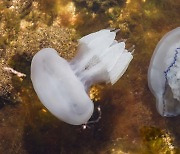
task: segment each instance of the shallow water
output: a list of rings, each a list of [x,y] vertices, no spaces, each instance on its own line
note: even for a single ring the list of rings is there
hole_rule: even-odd
[[[107,0],[100,1],[98,0],[87,1],[77,0],[72,1],[66,0],[17,0],[10,2],[7,0],[0,0],[0,32],[1,36],[0,43],[0,63],[1,71],[4,66],[11,67],[16,70],[26,74],[25,78],[20,78],[8,72],[2,71],[1,76],[0,89],[1,93],[0,102],[0,153],[16,153],[20,154],[29,153],[86,153],[118,154],[123,153],[144,153],[180,153],[180,117],[168,118],[162,117],[157,113],[155,99],[148,88],[147,81],[147,72],[151,56],[157,43],[164,34],[180,25],[180,5],[179,0],[125,0],[127,1]],[[108,27],[119,28],[121,29],[117,36],[118,39],[127,39],[127,49],[135,44],[135,49],[134,58],[124,76],[114,85],[97,85],[91,89],[90,95],[94,102],[96,107],[100,105],[102,112],[102,118],[98,123],[92,124],[84,130],[81,126],[72,126],[58,120],[44,108],[38,99],[32,87],[30,79],[30,63],[33,55],[40,49],[44,47],[54,47],[65,59],[70,59],[74,56],[78,38],[89,33]],[[97,118],[97,113],[94,113],[93,118]]]

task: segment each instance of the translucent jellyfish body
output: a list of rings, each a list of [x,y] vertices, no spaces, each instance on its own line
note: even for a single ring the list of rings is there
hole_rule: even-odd
[[[151,60],[148,72],[148,81],[149,87],[151,91],[156,98],[157,108],[159,113],[163,116],[175,116],[179,114],[180,114],[180,27],[177,28],[169,32],[161,39],[156,48],[151,59]]]
[[[40,100],[49,111],[58,118],[63,121],[70,124],[75,125],[85,124],[89,120],[93,113],[94,107],[93,103],[87,94],[89,87],[93,84],[100,82],[104,82],[113,84],[123,75],[129,64],[132,59],[131,53],[126,50],[124,42],[119,42],[115,40],[116,32],[105,29],[85,36],[79,40],[78,52],[76,57],[69,62],[62,58],[58,54],[54,49],[50,48],[45,48],[40,51],[33,57],[31,65],[31,79],[35,90]]]

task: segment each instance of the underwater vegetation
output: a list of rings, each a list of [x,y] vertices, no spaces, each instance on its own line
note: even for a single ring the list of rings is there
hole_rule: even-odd
[[[26,61],[27,65],[30,65],[29,61],[36,52],[42,48],[47,47],[52,47],[56,49],[60,54],[66,58],[72,58],[75,52],[76,48],[76,43],[73,39],[74,31],[67,28],[57,26],[56,23],[49,27],[47,22],[49,18],[37,9],[37,2],[32,3],[29,9],[30,10],[23,18],[19,16],[22,15],[20,10],[24,8],[27,5],[21,5],[21,8],[19,9],[21,3],[19,2],[12,4],[8,1],[1,4],[3,9],[1,11],[1,17],[2,15],[0,26],[1,24],[1,33],[2,33],[0,41],[0,52],[1,56],[0,58],[1,62],[0,64],[1,70],[0,68],[1,74],[0,72],[1,78],[0,84],[2,89],[1,91],[0,89],[1,95],[4,99],[7,99],[6,95],[8,94],[8,98],[13,88],[11,80],[12,78],[11,74],[2,68],[10,66],[14,68],[15,70],[20,71],[26,73],[30,71],[27,70],[27,66],[25,66],[17,59],[18,55],[22,57],[23,56]],[[23,4],[27,1],[23,1],[22,0]],[[64,37],[58,37],[62,35]],[[17,94],[12,94],[13,96]]]
[[[68,0],[0,0],[0,102],[0,153],[16,153],[20,154],[33,153],[121,153],[179,153],[180,141],[180,121],[179,117],[171,118],[162,118],[157,112],[155,106],[155,100],[149,90],[147,83],[147,72],[151,56],[157,43],[164,34],[180,25],[179,10],[180,5],[177,0],[129,0],[121,1],[111,0],[98,1],[100,0],[84,1],[76,0],[72,1]],[[136,45],[135,49],[134,58],[131,65],[124,76],[113,87],[101,85],[97,85],[93,86],[89,93],[94,102],[95,108],[101,106],[102,115],[101,119],[98,123],[90,125],[89,128],[84,129],[80,126],[70,126],[58,120],[42,106],[33,89],[30,79],[30,66],[32,58],[36,52],[43,48],[50,47],[56,49],[61,56],[66,59],[72,59],[76,52],[77,44],[77,40],[85,35],[108,27],[119,28],[121,29],[116,39],[126,39],[127,48]],[[19,77],[9,69],[5,69],[6,67],[27,75]],[[96,112],[92,118],[96,119]]]
[[[104,29],[97,32],[92,33],[83,37],[79,40],[77,52],[76,56],[70,61],[65,60],[64,58],[60,57],[55,49],[51,48],[45,48],[37,52],[34,56],[31,63],[31,79],[35,90],[39,98],[46,108],[59,119],[65,122],[73,125],[77,125],[88,124],[89,120],[92,116],[94,111],[94,105],[88,95],[88,92],[92,85],[100,83],[109,83],[114,84],[120,79],[127,69],[130,62],[133,58],[132,53],[125,49],[125,42],[118,42],[115,38],[117,32],[112,30]],[[98,108],[98,109],[100,113],[100,108]],[[75,87],[76,89],[71,88]]]
[[[108,9],[112,7],[120,7],[126,2],[123,0],[90,0],[92,1],[86,0],[74,0],[74,1],[77,6],[78,9],[78,7],[80,8],[84,7],[83,8],[88,10],[88,11],[97,13],[104,12]]]

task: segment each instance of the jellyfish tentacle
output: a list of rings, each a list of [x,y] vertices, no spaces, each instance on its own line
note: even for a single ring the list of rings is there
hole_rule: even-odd
[[[98,115],[97,119],[88,121],[88,122],[82,125],[83,130],[85,130],[86,128],[90,128],[88,129],[92,128],[88,125],[98,123],[102,117],[102,114],[101,107],[99,106],[97,107]]]

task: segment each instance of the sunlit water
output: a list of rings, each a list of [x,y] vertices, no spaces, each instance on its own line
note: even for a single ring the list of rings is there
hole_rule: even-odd
[[[164,34],[180,25],[180,3],[176,0],[129,0],[125,1],[109,0],[104,0],[100,2],[99,0],[86,1],[78,0],[71,1],[59,0],[37,0],[33,2],[24,0],[16,0],[12,3],[0,0],[0,17],[1,22],[0,27],[2,37],[0,41],[1,61],[18,71],[26,74],[26,78],[19,78],[15,75],[12,76],[8,95],[8,99],[2,95],[1,101],[0,118],[0,153],[44,153],[60,153],[64,154],[79,153],[91,154],[98,153],[106,154],[137,153],[179,153],[180,141],[180,117],[168,118],[162,117],[157,113],[155,99],[149,90],[147,83],[147,72],[151,56],[158,42]],[[85,129],[81,126],[72,126],[58,120],[43,107],[37,97],[32,87],[30,79],[30,64],[33,54],[43,47],[54,47],[64,58],[69,59],[74,56],[77,42],[75,41],[82,36],[101,29],[111,27],[116,28],[120,28],[117,39],[127,39],[127,49],[135,44],[135,50],[134,57],[127,71],[121,79],[114,85],[98,85],[90,90],[90,96],[94,101],[96,107],[100,105],[102,112],[102,118],[98,123],[92,124]],[[97,119],[96,111],[91,119]],[[6,75],[0,78],[5,78],[11,73]]]

